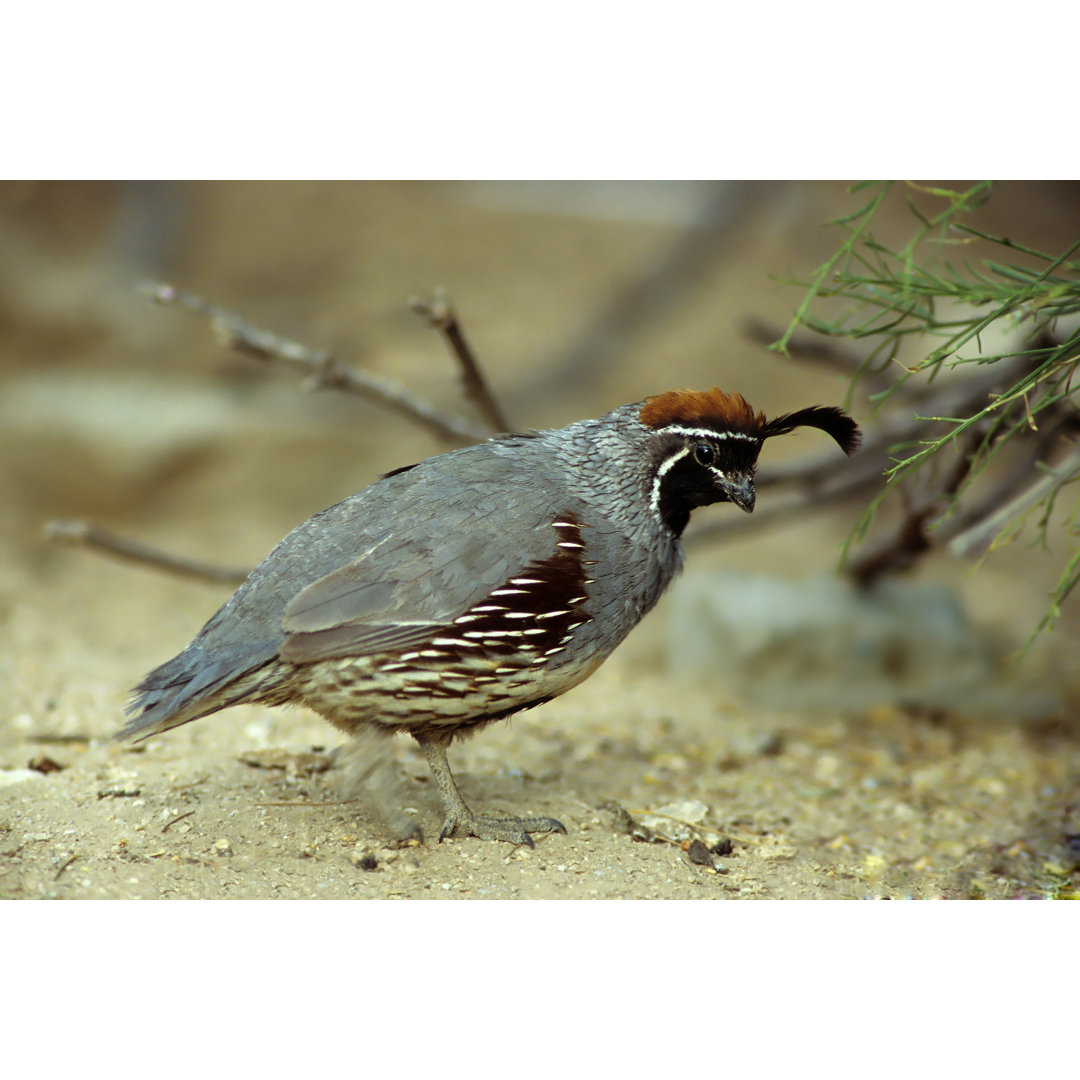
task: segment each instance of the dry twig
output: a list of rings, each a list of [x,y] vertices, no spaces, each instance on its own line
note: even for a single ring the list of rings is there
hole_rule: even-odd
[[[879,544],[867,547],[848,563],[846,570],[857,584],[868,585],[887,573],[910,568],[918,558],[935,546],[929,531],[933,517],[945,511],[951,496],[955,495],[970,474],[975,456],[983,439],[983,431],[971,428],[962,439],[957,458],[943,477],[918,499],[908,498],[904,517],[892,534]]]
[[[59,868],[56,873],[53,880],[57,882],[64,873],[76,860],[79,856],[74,853],[69,856]]]
[[[165,823],[161,831],[163,834],[172,826],[180,821],[192,816],[197,812],[194,809],[175,816]]]
[[[513,429],[491,391],[459,324],[456,314],[441,290],[436,290],[430,302],[415,297],[410,300],[410,307],[443,335],[444,339],[461,368],[461,376],[466,397],[473,403],[495,433],[507,432]]]
[[[761,470],[758,485],[794,489],[791,498],[773,500],[752,518],[728,518],[691,531],[687,540],[696,541],[749,531],[872,489],[890,466],[892,447],[926,438],[928,421],[919,416],[965,416],[1017,378],[1018,363],[1000,363],[958,380],[901,384],[893,391],[901,413],[875,425],[849,468],[838,469],[833,455],[820,455],[798,463]],[[154,285],[149,289],[156,302],[180,306],[205,316],[228,347],[264,362],[279,362],[309,375],[309,385],[352,392],[395,409],[448,439],[477,442],[511,428],[485,380],[451,306],[439,291],[428,301],[413,299],[410,306],[442,334],[460,367],[465,394],[492,428],[482,429],[414,397],[400,385],[341,365],[329,354],[258,329],[236,315],[168,285]],[[966,551],[986,541],[1013,513],[1037,501],[1076,464],[1073,456],[1061,467],[1024,488],[1021,475],[1011,474],[976,510],[954,515],[947,528],[934,529],[934,517],[940,517],[967,479],[983,436],[969,432],[955,466],[927,491],[907,499],[904,517],[891,536],[849,563],[849,573],[864,585],[885,573],[910,566],[922,553],[948,542],[950,552]],[[109,553],[126,560],[209,581],[238,584],[247,572],[179,558],[112,534],[89,523],[57,521],[46,525],[47,537]],[[832,346],[794,339],[788,342],[790,353],[851,373],[862,370],[864,383],[874,390],[882,378],[855,355]],[[743,329],[756,340],[774,337],[767,324],[751,320]],[[1043,431],[1060,416],[1043,414]]]
[[[307,375],[309,388],[338,390],[364,397],[394,410],[423,425],[443,439],[463,443],[481,442],[491,436],[491,432],[415,396],[398,383],[342,364],[327,351],[313,349],[270,332],[258,329],[236,314],[214,305],[200,297],[166,284],[150,283],[144,289],[156,303],[182,307],[207,317],[213,329],[228,348],[261,362],[279,362]]]
[[[215,305],[198,296],[166,284],[149,283],[143,288],[157,304],[178,306],[206,317],[226,346],[243,355],[265,362],[279,362],[307,375],[309,387],[334,389],[362,396],[400,412],[448,440],[465,443],[484,441],[496,431],[509,428],[467,343],[456,316],[444,297],[437,293],[430,303],[414,301],[412,306],[443,334],[460,364],[466,393],[493,427],[484,429],[438,408],[408,392],[398,383],[344,366],[324,350],[317,350],[255,327],[237,315]],[[56,520],[46,523],[43,534],[48,539],[111,554],[121,559],[191,578],[236,585],[246,578],[248,571],[181,558],[109,532],[89,522]]]
[[[234,568],[226,568],[198,561],[176,557],[135,541],[117,536],[86,521],[78,520],[55,520],[46,523],[43,530],[45,538],[110,554],[122,560],[160,569],[180,576],[233,585],[239,584],[246,578],[248,571]]]
[[[1080,446],[1047,471],[1035,474],[1039,477],[1021,492],[1007,501],[995,499],[985,516],[975,521],[948,541],[948,549],[951,554],[966,555],[986,546],[1012,521],[1050,495],[1056,488],[1069,481],[1080,469]]]

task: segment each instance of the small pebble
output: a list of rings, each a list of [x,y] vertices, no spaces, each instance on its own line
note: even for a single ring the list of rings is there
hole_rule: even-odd
[[[687,850],[687,856],[691,863],[698,865],[713,866],[713,860],[712,855],[707,845],[699,839],[695,839],[689,843]]]
[[[61,771],[66,767],[44,754],[39,754],[28,762],[28,768],[44,775],[55,772]]]

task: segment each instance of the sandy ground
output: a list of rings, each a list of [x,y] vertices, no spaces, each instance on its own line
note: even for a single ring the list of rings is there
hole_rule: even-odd
[[[437,843],[440,803],[421,756],[403,739],[388,772],[426,842],[395,846],[369,800],[352,800],[331,727],[303,710],[239,708],[131,747],[112,742],[130,685],[186,642],[229,592],[41,541],[46,519],[81,516],[177,554],[250,566],[294,524],[393,468],[442,449],[433,437],[367,404],[300,390],[297,379],[221,352],[199,319],[146,305],[131,288],[143,276],[166,277],[266,326],[403,381],[447,407],[459,399],[440,341],[405,308],[408,295],[446,285],[508,411],[523,427],[564,423],[675,385],[736,387],[771,413],[844,396],[836,376],[792,368],[738,336],[744,314],[782,320],[794,303],[767,275],[816,264],[832,242],[818,224],[845,204],[833,185],[734,188],[713,205],[715,242],[675,258],[697,190],[636,197],[611,221],[564,197],[529,213],[500,190],[431,185],[211,185],[146,190],[93,185],[0,187],[0,374],[0,481],[5,509],[0,544],[0,898],[661,898],[1066,897],[1080,889],[1076,623],[1068,611],[1055,638],[1034,651],[1024,668],[995,671],[1001,686],[1040,684],[1052,705],[1012,710],[919,707],[899,694],[854,712],[781,710],[709,681],[677,677],[666,662],[672,607],[666,599],[594,678],[565,696],[453,747],[450,758],[466,798],[478,810],[551,815],[566,823],[568,834],[539,837],[533,851],[467,839]],[[996,656],[1020,643],[1040,613],[1056,564],[1041,552],[1015,549],[991,558],[974,578],[966,565],[931,562],[919,575],[956,589]],[[830,569],[859,508],[850,506],[689,556],[691,566],[806,575]],[[1064,226],[1056,188],[1033,200],[1014,190],[998,200],[1036,245]]]

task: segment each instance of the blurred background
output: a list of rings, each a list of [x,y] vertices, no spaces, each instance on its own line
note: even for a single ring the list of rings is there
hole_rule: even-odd
[[[131,681],[182,646],[228,592],[42,541],[42,526],[51,519],[79,517],[177,554],[238,566],[253,566],[290,527],[392,469],[448,448],[432,434],[366,401],[325,391],[308,393],[297,374],[230,353],[216,341],[206,320],[184,310],[155,306],[137,288],[145,279],[171,282],[270,330],[391,379],[447,410],[470,414],[444,344],[407,303],[444,287],[495,393],[515,427],[557,426],[666,389],[722,386],[772,414],[815,403],[842,403],[849,385],[838,373],[770,353],[742,330],[749,317],[783,329],[803,293],[774,279],[807,275],[835,249],[838,236],[823,223],[853,208],[842,183],[718,182],[4,183],[0,190],[0,622],[9,645],[0,665],[11,715],[91,700],[113,718]],[[935,555],[910,580],[931,589],[930,606],[964,638],[946,662],[964,673],[959,695],[973,694],[1037,623],[1061,563],[1021,544],[993,554],[973,576],[970,564]],[[690,591],[671,596],[628,645],[632,662],[723,676],[723,692],[752,696],[794,679],[795,695],[771,700],[797,704],[821,656],[793,663],[787,642],[749,658],[696,602],[702,592],[689,575]],[[863,505],[857,500],[747,535],[690,546],[690,570],[799,582],[831,572]],[[1056,253],[1080,231],[1080,190],[1075,183],[997,184],[979,225]],[[1017,699],[1020,711],[1057,711],[1075,688],[1078,621],[1067,609],[1057,631],[1030,655]],[[929,659],[881,639],[881,667],[900,688]],[[813,432],[769,443],[770,464],[824,451]],[[874,222],[883,238],[902,242],[911,228],[901,195]],[[880,685],[854,703],[861,708],[888,693]],[[696,517],[704,523],[731,510],[716,506]],[[956,706],[956,693],[924,702]],[[761,592],[738,601],[760,609]]]

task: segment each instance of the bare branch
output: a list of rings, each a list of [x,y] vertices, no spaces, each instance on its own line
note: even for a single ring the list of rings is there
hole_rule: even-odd
[[[1075,478],[1080,469],[1080,445],[1018,495],[1005,504],[950,540],[948,544],[948,551],[955,555],[965,555],[985,546],[1013,520],[1048,496],[1058,487]]]
[[[987,519],[996,514],[1002,506],[1030,487],[1033,476],[1038,475],[1037,462],[1044,459],[1046,440],[1042,440],[1030,454],[1023,455],[989,493],[975,503],[951,515],[949,519],[934,525],[934,540],[937,545],[948,548],[948,542],[976,528]],[[964,554],[959,549],[954,554]]]
[[[310,388],[332,388],[357,395],[391,408],[433,431],[441,438],[456,442],[469,443],[483,441],[490,437],[490,431],[444,411],[412,394],[397,382],[343,365],[325,350],[316,350],[272,333],[258,329],[237,315],[214,305],[200,297],[166,284],[149,283],[143,289],[156,303],[182,307],[208,318],[214,331],[226,346],[248,357],[265,362],[279,362],[309,376],[307,384]]]
[[[44,525],[43,534],[47,539],[114,555],[121,560],[159,569],[185,577],[232,585],[240,584],[247,576],[248,570],[223,567],[173,556],[138,542],[117,536],[95,526],[90,522],[78,520],[53,520]]]
[[[409,302],[412,309],[442,334],[451,352],[461,367],[461,376],[465,394],[491,426],[494,432],[506,432],[513,429],[493,395],[469,345],[464,336],[454,310],[447,300],[442,290],[436,290],[430,302],[414,297]]]

